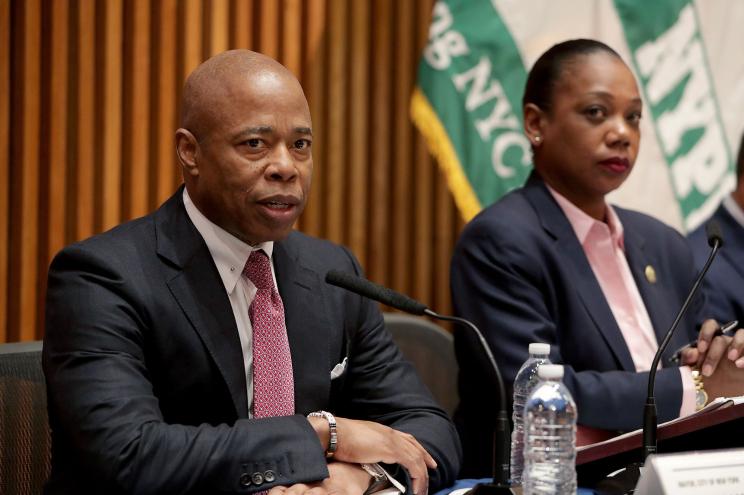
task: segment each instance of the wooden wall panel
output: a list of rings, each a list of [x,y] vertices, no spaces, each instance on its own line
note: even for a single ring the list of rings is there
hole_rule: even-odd
[[[124,197],[124,213],[127,218],[134,218],[146,214],[149,210],[147,202],[150,184],[148,170],[150,165],[148,152],[150,127],[149,111],[150,105],[149,77],[150,69],[150,2],[146,0],[130,0],[125,3],[129,14],[125,16],[126,36],[124,46],[124,133],[125,139],[123,161],[126,165],[123,180],[124,189],[127,193]]]
[[[433,304],[433,270],[444,270],[449,274],[449,267],[435,266],[433,252],[433,232],[440,227],[435,224],[435,219],[432,214],[434,197],[433,190],[433,177],[437,173],[422,137],[419,133],[414,133],[415,139],[414,144],[415,158],[413,164],[415,180],[414,192],[416,199],[414,209],[414,248],[413,293],[415,298]],[[422,50],[428,37],[428,25],[419,22],[417,32],[417,44]],[[431,12],[433,2],[423,2],[418,5],[417,14],[418,19],[425,18],[425,12]]]
[[[94,234],[94,180],[95,130],[96,121],[94,112],[96,97],[95,48],[96,6],[94,0],[80,0],[78,4],[77,31],[77,79],[76,83],[77,95],[77,113],[75,117],[77,135],[75,164],[76,187],[72,194],[76,201],[76,224],[75,237],[81,239]]]
[[[281,62],[301,80],[303,75],[302,72],[302,46],[301,42],[302,36],[302,22],[304,18],[302,4],[301,0],[283,0],[282,14]]]
[[[154,196],[150,203],[160,204],[165,201],[172,193],[180,179],[180,170],[174,155],[173,132],[177,127],[177,102],[175,97],[181,79],[177,75],[177,12],[176,0],[162,0],[157,3],[153,21],[153,55],[152,74],[154,80],[151,89],[154,100],[153,137],[151,141],[151,160],[155,174],[153,180],[155,181]]]
[[[103,5],[105,9],[104,20],[104,40],[102,52],[104,56],[102,72],[103,79],[101,100],[102,108],[102,145],[100,167],[102,172],[101,185],[102,208],[100,209],[101,219],[101,230],[108,230],[122,221],[122,197],[121,193],[123,181],[122,152],[123,132],[122,134],[123,84],[122,77],[123,17],[123,0],[109,0]]]
[[[277,0],[261,0],[259,7],[259,24],[252,27],[257,27],[259,38],[258,46],[255,49],[275,59],[279,59],[282,33],[280,27],[280,8],[281,2]]]
[[[373,31],[374,41],[371,55],[372,67],[377,68],[372,73],[371,104],[372,108],[370,164],[370,197],[374,199],[370,204],[370,230],[369,237],[368,276],[382,285],[389,285],[388,275],[389,257],[388,247],[392,238],[391,225],[392,216],[403,210],[392,211],[390,201],[392,197],[391,186],[388,177],[391,170],[392,116],[397,109],[393,109],[391,68],[395,60],[393,56],[392,24],[393,0],[378,0],[373,3]],[[405,107],[398,110],[405,112]]]
[[[448,266],[454,242],[462,224],[442,178],[408,115],[409,98],[416,79],[416,68],[426,40],[433,0],[17,0],[0,0],[0,342],[36,339],[43,337],[43,303],[47,268],[54,254],[65,245],[156,209],[182,182],[174,150],[173,135],[178,123],[178,106],[183,80],[202,60],[225,49],[251,48],[277,58],[298,76],[304,86],[313,117],[315,170],[310,201],[297,227],[302,231],[351,246],[371,279],[407,293],[444,312],[449,311]]]
[[[350,144],[348,164],[349,176],[347,192],[349,204],[368,205],[369,198],[368,194],[369,146],[368,140],[369,132],[369,103],[367,99],[370,89],[371,72],[367,56],[353,56],[350,62],[350,97],[352,110],[349,117],[348,139]],[[350,41],[352,54],[370,54],[370,4],[366,2],[354,2],[351,9],[350,30]],[[348,245],[360,259],[367,259],[367,248],[368,212],[366,208],[354,207],[348,209]]]
[[[229,35],[230,31],[229,26],[229,0],[211,0],[208,11],[210,14],[210,35],[208,52],[209,56],[226,51],[229,47]]]
[[[10,144],[9,140],[10,124],[10,95],[11,91],[10,76],[11,39],[10,34],[10,0],[0,0],[0,342],[8,341],[10,336],[8,334],[9,325],[8,312],[9,293],[8,288],[9,268],[9,231],[10,215],[9,200]]]
[[[395,48],[392,66],[394,75],[393,82],[394,86],[393,103],[393,127],[392,142],[393,164],[411,164],[396,169],[394,174],[387,174],[391,183],[392,197],[392,206],[390,253],[392,279],[388,282],[404,293],[410,293],[411,270],[407,269],[413,253],[413,215],[401,215],[398,211],[412,211],[414,205],[413,184],[413,166],[412,139],[413,131],[408,113],[400,110],[408,108],[410,96],[413,90],[415,73],[409,69],[416,66],[420,53],[414,53],[415,40],[410,36],[409,32],[415,32],[415,28],[412,2],[395,2],[394,44]]]
[[[328,41],[325,33],[326,23],[326,0],[309,0],[306,4],[308,9],[303,58],[305,68],[303,81],[306,94],[310,107],[314,131],[313,142],[314,176],[307,206],[299,223],[302,229],[310,235],[317,236],[326,236],[323,226],[323,211],[322,207],[325,201],[325,182],[319,178],[327,175],[323,165],[327,160],[326,149],[325,145],[328,141],[321,131],[327,128],[326,124],[327,106],[326,102],[327,66],[327,47]]]
[[[348,79],[346,79],[348,55],[348,2],[344,0],[330,0],[327,22],[327,30],[329,39],[327,68],[329,75],[325,89],[327,89],[328,120],[326,129],[317,129],[316,133],[325,131],[327,146],[323,174],[318,178],[325,183],[323,200],[327,201],[325,209],[326,227],[324,236],[335,242],[347,243],[345,228],[346,219],[349,209],[357,206],[346,201],[347,196],[345,192],[347,167],[340,164],[346,164],[348,135],[347,130],[347,103]]]
[[[18,180],[14,193],[21,194],[16,203],[19,221],[12,230],[15,240],[16,250],[10,250],[20,269],[17,288],[19,297],[18,308],[17,328],[11,328],[11,333],[18,336],[21,340],[29,340],[35,336],[37,324],[37,306],[39,250],[39,188],[40,170],[39,155],[41,96],[40,60],[41,50],[41,11],[38,0],[30,0],[24,3],[21,25],[23,30],[22,88],[20,92],[20,111],[22,124],[18,129],[21,135],[17,136],[19,144],[18,160],[12,163],[22,163],[24,167],[15,168]]]
[[[181,21],[180,26],[179,46],[182,47],[181,52],[181,69],[179,72],[179,79],[182,83],[190,72],[204,59],[202,51],[203,27],[202,25],[203,19],[202,11],[203,7],[201,0],[182,0],[179,4],[180,9],[182,9],[180,17]]]
[[[67,138],[68,105],[69,53],[68,47],[69,37],[69,2],[65,0],[54,1],[51,9],[50,70],[49,79],[49,107],[55,110],[49,115],[47,131],[44,142],[48,144],[46,159],[48,166],[48,200],[47,248],[44,261],[47,265],[55,253],[65,245],[65,203],[67,195]]]
[[[237,48],[250,48],[253,46],[252,35],[253,11],[254,13],[253,2],[250,0],[232,0],[232,11],[230,29],[231,46]]]

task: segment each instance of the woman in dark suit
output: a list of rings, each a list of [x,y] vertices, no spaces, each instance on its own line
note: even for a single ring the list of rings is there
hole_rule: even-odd
[[[647,215],[608,205],[605,196],[623,184],[634,166],[639,147],[642,102],[633,74],[615,50],[595,40],[572,40],[553,46],[538,59],[529,74],[523,101],[524,129],[533,146],[534,170],[526,184],[477,215],[465,228],[453,256],[451,275],[452,297],[457,314],[472,320],[484,331],[509,388],[533,341],[551,343],[551,361],[565,365],[564,381],[576,400],[579,412],[579,440],[590,441],[598,429],[614,432],[640,428],[648,374],[656,350],[695,278],[692,256],[681,234]],[[687,313],[669,347],[655,381],[660,422],[690,413],[715,396],[744,393],[744,372],[737,367],[744,343],[744,330],[732,344],[730,338],[711,339],[717,324],[711,320],[703,325],[699,350],[685,353],[683,367],[668,361],[672,351],[695,338],[704,314],[704,301],[699,297]],[[455,342],[460,368],[460,407],[456,415],[465,453],[463,476],[485,476],[491,472],[492,433],[496,407],[491,376],[474,339],[464,331],[455,333]],[[691,365],[701,365],[707,399],[696,392]],[[719,359],[730,344],[737,355]]]

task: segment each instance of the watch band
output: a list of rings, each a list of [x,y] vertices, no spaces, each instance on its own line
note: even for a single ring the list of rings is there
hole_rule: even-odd
[[[692,374],[693,382],[695,386],[695,405],[696,411],[698,411],[705,407],[708,402],[708,395],[704,388],[703,377],[702,373],[697,369],[693,369]]]
[[[337,450],[338,445],[337,426],[335,417],[329,412],[323,410],[309,413],[307,417],[321,417],[327,420],[329,425],[329,443],[325,454],[327,458],[332,458]]]
[[[377,464],[370,464],[364,463],[359,465],[372,477],[370,483],[363,495],[370,495],[390,485],[388,478],[383,469]]]

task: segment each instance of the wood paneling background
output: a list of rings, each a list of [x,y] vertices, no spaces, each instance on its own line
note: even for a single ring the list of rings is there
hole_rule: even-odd
[[[348,245],[360,259],[370,279],[410,294],[444,313],[450,310],[448,266],[453,245],[462,224],[445,184],[407,113],[420,53],[426,41],[433,0],[0,0],[0,342],[37,339],[43,337],[43,307],[47,268],[54,254],[63,246],[154,210],[182,182],[173,143],[180,86],[188,72],[211,55],[232,48],[249,48],[277,58],[299,77],[309,98],[314,124],[315,173],[310,202],[297,227],[302,231]]]

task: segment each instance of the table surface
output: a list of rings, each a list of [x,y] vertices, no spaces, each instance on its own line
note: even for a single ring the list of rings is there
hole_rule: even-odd
[[[462,479],[457,481],[453,486],[439,491],[434,495],[450,495],[448,494],[458,495],[452,493],[458,490],[471,488],[478,483],[491,481],[488,479]],[[580,488],[577,491],[577,495],[594,495],[595,493],[592,489]],[[518,488],[518,493],[521,493],[521,488]]]

